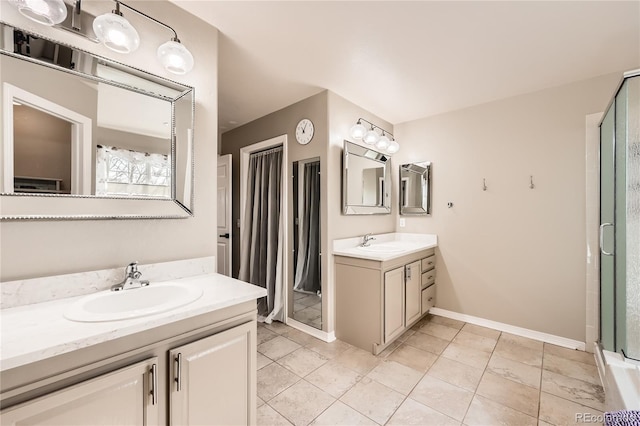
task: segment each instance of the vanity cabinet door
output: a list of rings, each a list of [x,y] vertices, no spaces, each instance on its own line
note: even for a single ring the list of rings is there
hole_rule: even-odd
[[[174,349],[170,351],[170,425],[246,425],[255,423],[256,396],[256,322],[250,322]]]
[[[421,314],[421,261],[417,261],[405,266],[405,327],[409,327],[413,322],[420,318]]]
[[[385,343],[393,339],[404,331],[404,311],[405,295],[404,274],[405,268],[401,267],[389,271],[384,274],[384,339]]]
[[[158,394],[152,395],[157,388],[157,357],[115,371],[4,410],[0,414],[0,422],[3,426],[10,425],[96,425],[158,425]]]

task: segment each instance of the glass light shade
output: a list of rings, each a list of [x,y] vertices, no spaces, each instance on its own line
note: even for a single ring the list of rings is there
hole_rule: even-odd
[[[386,149],[388,153],[393,154],[399,151],[400,146],[399,145],[395,140],[392,140],[389,144],[389,145]]]
[[[359,123],[358,123],[351,127],[350,132],[351,137],[355,139],[361,139],[365,136],[366,130],[365,126]]]
[[[100,41],[108,48],[119,53],[130,53],[134,51],[139,47],[140,41],[139,35],[135,28],[130,24],[128,20],[121,16],[114,13],[106,13],[95,18],[93,22],[93,30]]]
[[[374,129],[370,129],[372,130],[367,131],[363,138],[364,142],[370,145],[373,145],[377,143],[380,137],[380,136]]]
[[[61,23],[66,19],[67,13],[67,9],[63,1],[64,0],[9,0],[9,3],[18,9],[21,14],[31,20],[44,25],[51,26]]]
[[[188,49],[178,41],[174,41],[172,40],[165,43],[158,47],[157,54],[158,58],[165,69],[174,74],[183,75],[190,71],[194,65],[194,58]]]
[[[389,146],[390,142],[389,138],[385,135],[382,135],[378,140],[376,144],[376,148],[377,148],[380,150],[385,150]]]

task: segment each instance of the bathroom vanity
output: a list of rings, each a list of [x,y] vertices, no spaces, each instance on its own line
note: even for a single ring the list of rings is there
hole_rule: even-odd
[[[358,240],[351,239],[334,242],[336,289],[336,338],[378,355],[382,351],[427,313],[435,304],[435,248],[437,241],[436,235],[401,234],[387,234],[375,236],[375,242],[368,246],[354,245]]]
[[[171,424],[255,424],[256,401],[256,299],[265,295],[264,289],[217,274],[208,274],[172,281],[202,290],[202,296],[188,305],[149,316],[105,322],[79,322],[67,320],[64,315],[80,297],[69,298],[2,310],[1,406],[0,420],[3,425],[24,424],[133,424],[140,425]]]

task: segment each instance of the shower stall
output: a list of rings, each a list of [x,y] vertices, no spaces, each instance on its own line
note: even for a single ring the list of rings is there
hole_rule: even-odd
[[[620,392],[639,392],[640,369],[634,367],[634,360],[640,360],[640,70],[626,73],[600,125],[600,344],[606,359],[619,361],[631,367],[624,374],[631,373],[629,380],[632,388]],[[605,385],[616,377],[616,371],[610,367],[610,363],[605,359],[606,368],[601,369],[605,376]]]

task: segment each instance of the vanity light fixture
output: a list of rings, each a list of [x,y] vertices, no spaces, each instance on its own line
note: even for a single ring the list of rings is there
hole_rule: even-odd
[[[67,16],[67,9],[63,0],[9,0],[9,4],[17,8],[20,13],[27,18],[38,23],[48,26],[52,26],[63,22]]]
[[[393,154],[399,151],[400,146],[391,133],[362,118],[359,118],[356,124],[350,128],[350,137],[358,140],[361,139],[367,144],[376,146],[376,148],[389,154]],[[366,121],[370,126],[370,130],[367,131],[366,127],[361,123]],[[376,128],[380,130],[381,134],[376,131]]]
[[[93,29],[97,37],[104,46],[118,53],[131,53],[138,49],[140,42],[140,38],[137,31],[123,15],[120,9],[120,2],[116,0],[116,9],[111,12],[100,15],[95,18],[93,22]]]
[[[176,32],[172,27],[118,0],[114,0],[116,4],[116,10],[112,13],[99,16],[94,22],[94,30],[101,41],[108,47],[114,50],[119,51],[108,44],[100,35],[96,29],[96,22],[101,18],[106,16],[111,19],[113,31],[120,31],[120,24],[123,21],[130,25],[122,16],[120,12],[120,5],[172,31],[174,36],[168,41],[159,46],[156,53],[160,62],[166,70],[174,74],[183,75],[190,71],[194,65],[194,60],[193,56],[190,52],[180,41]],[[134,51],[139,43],[139,37],[136,30],[131,26],[132,31],[121,31],[126,37],[125,44],[130,43],[135,46]],[[114,15],[122,19],[113,19]]]
[[[73,25],[69,27],[64,22],[68,13],[68,7],[74,11],[74,21],[80,22],[81,11],[81,0],[75,0],[74,5],[67,7],[63,0],[9,0],[10,4],[18,9],[21,14],[30,19],[48,26],[56,25],[60,28],[71,31],[77,34],[102,43],[108,48],[119,53],[132,53],[139,47],[140,37],[137,31],[123,15],[120,9],[125,8],[172,31],[173,35],[170,40],[159,46],[156,53],[159,61],[168,72],[181,75],[185,74],[192,70],[194,63],[193,55],[180,41],[176,32],[172,27],[118,0],[114,0],[116,6],[114,10],[96,17],[93,21],[93,30],[98,40],[80,28]]]

